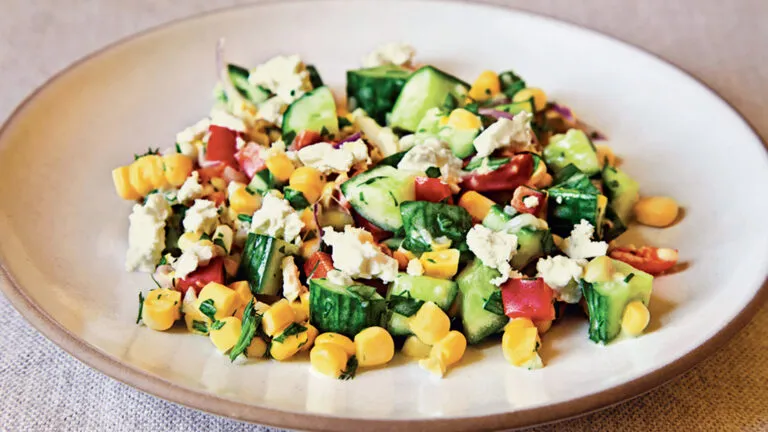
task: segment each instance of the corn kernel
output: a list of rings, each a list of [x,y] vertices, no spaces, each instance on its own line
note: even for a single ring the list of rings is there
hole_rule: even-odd
[[[538,330],[530,320],[524,319],[526,321],[520,321],[514,320],[506,326],[502,339],[502,349],[505,359],[510,363],[516,366],[521,366],[527,363],[536,354],[540,341],[538,335]]]
[[[612,280],[614,272],[614,269],[612,261],[608,256],[600,256],[591,260],[584,268],[583,279],[587,282],[593,283],[596,282],[604,282]]]
[[[419,361],[419,366],[428,371],[438,377],[442,378],[445,374],[447,370],[447,365],[443,362],[441,358],[429,357]]]
[[[648,309],[642,301],[631,301],[625,308],[621,323],[622,330],[629,335],[634,336],[639,336],[648,325],[650,320],[650,313]]]
[[[270,355],[275,359],[281,361],[288,359],[297,353],[303,346],[307,344],[309,335],[307,331],[303,331],[296,334],[290,335],[286,335],[278,334],[272,341],[270,348]]]
[[[193,169],[193,162],[191,158],[182,154],[175,153],[171,154],[165,155],[162,158],[164,164],[165,170],[164,174],[167,181],[172,187],[180,187],[191,173]]]
[[[425,302],[413,317],[409,318],[409,329],[423,342],[429,345],[433,345],[447,335],[450,330],[450,319],[434,302]]]
[[[401,351],[405,355],[414,358],[421,359],[429,357],[432,347],[429,345],[421,341],[417,336],[411,335],[405,341]]]
[[[306,241],[305,240],[299,248],[299,252],[300,256],[306,260],[315,253],[320,250],[320,240],[319,236],[314,238]]]
[[[128,200],[136,200],[142,196],[132,187],[130,179],[130,170],[129,166],[121,166],[113,170],[112,173],[113,182],[117,193],[121,198]]]
[[[279,153],[267,159],[265,163],[271,174],[280,182],[284,182],[288,181],[293,173],[295,168],[292,162],[285,153]]]
[[[215,178],[211,178],[210,183],[214,188],[217,191],[223,191],[227,189],[227,184],[225,180],[219,177],[213,177]]]
[[[325,344],[323,345],[316,345],[310,352],[310,362],[313,369],[322,374],[334,378],[338,378],[345,369],[348,359],[347,353],[339,346],[331,344]]]
[[[180,236],[177,242],[179,249],[183,252],[188,250],[192,248],[200,239],[201,235],[197,233],[191,232],[186,232]]]
[[[248,281],[238,281],[230,284],[229,287],[231,289],[237,294],[238,298],[238,303],[241,307],[247,305],[250,300],[254,298],[249,285]]]
[[[478,116],[462,108],[454,109],[448,118],[447,124],[457,130],[469,130],[480,129],[482,126],[482,122]]]
[[[304,225],[304,231],[308,231],[310,228],[315,226],[315,222],[314,213],[311,207],[308,207],[300,212],[299,216],[301,221]]]
[[[481,73],[472,85],[469,92],[469,96],[476,101],[484,101],[492,97],[501,91],[501,86],[499,78],[495,72],[487,70]]]
[[[539,88],[526,88],[517,92],[513,97],[513,103],[525,102],[533,98],[533,103],[535,111],[540,111],[546,108],[547,102],[547,97],[543,90]]]
[[[294,312],[287,299],[282,299],[271,306],[264,314],[262,320],[263,331],[269,336],[273,336],[281,332],[291,324],[294,322]]]
[[[521,318],[515,318],[511,319],[504,327],[504,331],[514,331],[518,328],[532,328],[536,326],[531,319],[527,318],[519,317]]]
[[[239,304],[238,294],[233,290],[225,286],[215,282],[209,282],[200,292],[198,300],[200,304],[208,300],[213,300],[213,305],[216,309],[214,316],[215,319],[220,320],[233,315]]]
[[[422,264],[426,275],[438,278],[447,279],[451,278],[457,273],[459,261],[460,253],[457,249],[446,249],[448,250],[427,252],[423,253],[419,260]]]
[[[217,321],[209,327],[209,336],[212,342],[221,353],[225,353],[231,349],[237,342],[240,336],[242,329],[242,323],[240,319],[230,316]]]
[[[674,199],[667,197],[643,197],[638,201],[634,207],[634,212],[638,222],[644,225],[656,227],[666,227],[672,224],[677,218],[679,211],[679,207],[677,203]]]
[[[458,204],[459,206],[464,208],[470,214],[474,220],[481,222],[487,216],[495,202],[475,191],[468,191],[460,197]]]
[[[142,320],[146,326],[153,330],[162,331],[166,330],[172,327],[175,321],[181,317],[180,311],[181,303],[181,292],[171,289],[155,289],[148,293],[143,303],[142,314]]]
[[[354,339],[356,350],[356,357],[360,366],[379,366],[387,363],[394,357],[394,342],[392,336],[383,328],[374,326],[366,328],[357,334]]]
[[[306,327],[307,337],[307,341],[304,346],[300,347],[300,351],[309,351],[314,345],[316,339],[319,334],[319,330],[314,326],[308,323],[302,324]]]
[[[608,145],[602,144],[595,145],[599,164],[602,168],[606,163],[610,166],[615,166],[616,162],[616,158],[614,153]]]
[[[130,183],[135,191],[141,196],[144,196],[156,187],[152,183],[153,172],[155,168],[153,161],[146,156],[144,156],[134,161],[129,167],[129,177]]]
[[[534,324],[536,327],[539,333],[540,336],[550,330],[553,322],[552,320],[545,320],[543,321],[535,321]]]
[[[431,241],[430,244],[432,251],[441,251],[445,250],[450,249],[452,242],[449,238],[447,241],[441,242]]]
[[[248,358],[259,358],[263,357],[266,353],[268,346],[266,342],[262,338],[257,336],[253,338],[250,344],[246,350],[246,354]]]
[[[460,332],[454,330],[449,332],[446,336],[439,340],[432,348],[430,352],[430,357],[439,358],[446,367],[458,362],[463,356],[467,346],[467,342],[465,336]]]
[[[233,190],[229,197],[230,208],[237,213],[250,215],[260,208],[261,204],[261,196],[252,194],[244,187]]]
[[[214,249],[216,252],[216,256],[227,256],[232,250],[232,246],[234,238],[234,231],[227,225],[222,225],[217,226],[212,236],[212,240],[214,245]]]
[[[290,187],[303,193],[308,202],[313,203],[319,199],[325,186],[323,179],[322,173],[318,170],[312,167],[300,167],[291,174],[289,181]]]
[[[294,314],[294,322],[300,323],[309,320],[309,304],[297,300],[297,301],[289,302]]]
[[[351,339],[344,335],[336,333],[330,332],[319,334],[315,340],[314,344],[317,346],[325,344],[331,344],[336,345],[343,349],[348,356],[354,355],[356,352],[356,348],[355,344]]]
[[[199,310],[199,298],[191,303],[191,307],[184,306],[184,318],[186,326],[189,332],[197,334],[206,335],[208,332],[208,326],[212,321]],[[205,331],[201,331],[201,326],[204,327]]]

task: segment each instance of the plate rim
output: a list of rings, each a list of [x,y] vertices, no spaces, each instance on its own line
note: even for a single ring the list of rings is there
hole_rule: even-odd
[[[768,275],[745,307],[716,333],[684,356],[650,373],[614,387],[569,401],[511,412],[474,416],[396,420],[355,418],[288,411],[243,403],[179,385],[122,362],[71,333],[37,304],[17,281],[4,259],[0,258],[0,289],[16,311],[42,335],[80,362],[115,380],[156,397],[200,411],[237,420],[264,425],[310,430],[389,430],[393,427],[403,427],[426,431],[467,430],[491,430],[528,427],[575,418],[613,406],[641,396],[683,374],[714,353],[739,331],[748,324],[768,299]],[[56,72],[36,88],[17,105],[0,127],[0,139],[38,94],[82,64],[145,35],[161,31],[181,23],[236,9],[268,7],[276,3],[304,3],[310,0],[266,0],[261,2],[217,8],[174,19],[125,36],[83,56]],[[424,0],[434,2],[461,3],[517,13],[551,21],[604,37],[647,55],[672,67],[700,85],[725,104],[743,121],[768,153],[768,142],[741,111],[709,85],[690,72],[671,61],[630,42],[561,18],[482,0]]]

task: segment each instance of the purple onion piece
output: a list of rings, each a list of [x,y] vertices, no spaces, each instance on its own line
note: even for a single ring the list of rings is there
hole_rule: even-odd
[[[566,106],[555,103],[551,103],[552,109],[565,119],[567,121],[571,123],[576,123],[576,118],[571,109]]]
[[[493,117],[498,119],[501,118],[505,118],[511,120],[513,119],[514,115],[504,111],[497,110],[490,108],[482,108],[478,110],[479,114],[486,116]]]
[[[337,149],[341,147],[344,143],[348,142],[352,142],[356,141],[362,137],[362,136],[361,132],[357,132],[343,140],[339,142],[334,144],[333,147]]]
[[[512,99],[505,97],[501,97],[503,98],[494,99],[490,102],[491,103],[485,106],[487,107],[494,107],[502,105],[504,105],[512,103]]]

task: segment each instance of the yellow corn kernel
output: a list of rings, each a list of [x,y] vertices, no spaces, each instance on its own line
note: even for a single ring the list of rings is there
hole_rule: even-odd
[[[450,330],[450,318],[433,302],[425,302],[413,317],[409,318],[409,329],[423,342],[429,345],[433,345],[447,335]]]
[[[645,197],[640,199],[634,207],[634,212],[638,222],[645,225],[656,227],[665,227],[671,225],[677,218],[679,211],[679,207],[676,201],[672,198],[658,196],[660,197]]]
[[[261,204],[261,196],[252,194],[244,187],[235,189],[229,196],[230,208],[237,213],[250,215],[260,208]]]
[[[421,341],[417,336],[411,335],[405,341],[401,350],[404,355],[414,358],[419,359],[423,359],[429,357],[432,347],[429,345]]]
[[[239,304],[238,294],[233,290],[225,286],[215,282],[210,282],[200,292],[198,300],[200,304],[208,300],[213,300],[213,305],[216,309],[214,316],[215,319],[220,320],[233,315]]]
[[[246,354],[248,358],[259,358],[263,357],[266,353],[268,345],[262,338],[257,336],[253,338],[250,344],[246,350]]]
[[[311,207],[308,207],[301,211],[299,215],[301,221],[304,225],[304,229],[307,230],[315,225],[314,215],[313,211]]]
[[[437,278],[448,279],[452,277],[457,273],[460,253],[457,249],[445,249],[447,250],[426,252],[419,259],[424,269],[424,274]]]
[[[627,334],[633,336],[639,336],[648,325],[650,320],[650,313],[648,309],[642,301],[632,301],[625,307],[622,318],[621,325],[622,330]]]
[[[129,167],[129,179],[131,184],[134,189],[140,196],[144,196],[156,187],[152,184],[152,178],[155,167],[153,161],[147,156],[143,156],[132,163]]]
[[[468,191],[462,195],[459,200],[458,205],[464,208],[472,217],[474,219],[478,221],[482,221],[490,211],[495,202],[475,191]]]
[[[279,334],[274,337],[270,346],[270,355],[275,359],[281,361],[288,359],[297,353],[303,346],[307,344],[309,335],[307,331],[303,331],[299,333],[291,335],[285,335]]]
[[[513,102],[515,103],[528,101],[529,99],[533,98],[533,102],[534,108],[537,112],[542,110],[546,107],[547,101],[547,97],[543,90],[539,88],[526,88],[517,92],[513,97]]]
[[[539,333],[540,336],[550,330],[553,322],[552,320],[545,320],[543,321],[535,321],[534,324],[536,327]]]
[[[183,252],[193,247],[200,239],[200,234],[192,232],[186,232],[180,236],[177,243],[179,249]]]
[[[211,178],[210,183],[214,188],[217,191],[222,191],[226,190],[227,186],[227,182],[223,179],[219,177],[215,177]]]
[[[309,203],[314,203],[319,199],[325,186],[322,173],[318,170],[312,167],[308,167],[304,166],[297,169],[290,175],[289,184],[291,188],[302,192]]]
[[[130,177],[130,166],[121,166],[113,170],[112,173],[113,182],[117,193],[121,198],[128,200],[136,200],[142,196],[138,193],[131,184]]]
[[[609,146],[604,144],[595,145],[599,164],[602,168],[606,163],[610,166],[615,166],[616,160],[615,154]]]
[[[472,85],[469,92],[469,96],[476,101],[484,101],[492,97],[501,91],[501,84],[498,75],[492,71],[486,70],[481,73]]]
[[[482,126],[482,121],[478,116],[462,108],[454,109],[448,118],[447,124],[453,128],[459,130],[469,130],[480,129]]]
[[[586,282],[594,283],[595,282],[604,282],[612,280],[614,272],[614,267],[611,259],[607,256],[600,256],[593,259],[584,267],[583,278]]]
[[[280,182],[285,182],[289,180],[295,169],[295,168],[292,162],[285,153],[279,153],[267,159],[265,163],[271,174]]]
[[[144,300],[142,308],[142,320],[146,326],[153,330],[162,331],[166,330],[172,327],[175,321],[181,317],[180,311],[181,303],[181,292],[171,289],[156,289],[149,292]]]
[[[305,240],[299,248],[299,253],[302,258],[307,259],[316,252],[320,250],[320,240],[319,236],[314,238],[306,241]]]
[[[300,351],[309,351],[314,345],[316,339],[319,334],[319,330],[314,326],[308,323],[303,323],[304,327],[306,327],[307,338],[307,342],[300,349]]]
[[[562,249],[563,240],[565,240],[562,237],[556,234],[552,234],[552,238],[555,245],[560,249]]]
[[[531,360],[534,355],[537,355],[538,346],[540,342],[537,329],[530,320],[525,319],[526,322],[522,322],[523,325],[513,325],[514,321],[506,326],[502,339],[502,349],[505,359],[510,363],[516,366],[522,366]]]
[[[240,336],[242,328],[242,323],[240,319],[230,316],[217,321],[210,326],[209,327],[209,336],[212,342],[221,353],[225,353],[231,349],[237,342]]]
[[[180,187],[191,173],[193,169],[193,160],[186,155],[175,153],[162,156],[162,160],[164,164],[165,170],[164,174],[167,181],[171,186]]]
[[[504,327],[504,331],[510,330],[511,331],[518,328],[532,328],[536,325],[528,318],[520,318],[515,318],[511,319]]]
[[[348,357],[347,353],[339,346],[331,344],[316,345],[310,350],[310,362],[313,369],[322,374],[337,379],[346,368]]]
[[[238,302],[241,307],[247,305],[250,300],[254,298],[254,297],[250,289],[250,284],[246,281],[238,281],[230,284],[229,287],[231,289],[237,294],[238,298]]]
[[[326,344],[330,344],[338,346],[343,349],[345,353],[349,356],[356,354],[356,348],[355,344],[351,339],[344,335],[336,333],[330,332],[319,334],[315,340],[314,345],[318,346]]]
[[[444,242],[440,242],[432,241],[430,243],[432,251],[441,251],[449,249],[452,243],[450,239],[446,239],[448,240]]]
[[[430,357],[436,358],[440,358],[446,367],[458,362],[463,356],[467,346],[467,342],[465,337],[461,332],[453,330],[449,332],[446,336],[439,340],[432,348],[430,352]]]
[[[551,175],[547,172],[546,164],[540,161],[537,165],[532,175],[527,184],[535,188],[542,188],[547,187],[552,184],[553,179]]]
[[[309,304],[297,300],[297,301],[289,302],[294,314],[294,322],[300,323],[309,320]]]
[[[447,370],[447,366],[440,357],[429,357],[419,361],[419,365],[424,369],[437,376],[442,378],[445,374]]]
[[[294,322],[294,312],[287,299],[283,299],[273,304],[263,315],[262,324],[264,332],[269,336],[273,336],[281,332],[291,324]]]
[[[199,299],[193,302],[190,307],[184,306],[184,318],[186,326],[189,332],[197,334],[206,335],[208,326],[212,321],[199,310]],[[205,327],[205,331],[201,331],[195,324],[201,324]]]
[[[165,176],[164,162],[161,156],[157,155],[148,155],[141,158],[147,160],[147,167],[151,167],[148,172],[149,176],[148,178],[155,189],[166,187],[170,184],[169,183]]]
[[[394,342],[392,336],[383,328],[374,326],[366,328],[357,334],[354,339],[354,343],[356,348],[356,357],[360,366],[379,366],[387,363],[394,357]]]

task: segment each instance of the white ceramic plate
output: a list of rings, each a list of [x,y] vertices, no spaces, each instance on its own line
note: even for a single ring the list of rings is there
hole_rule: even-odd
[[[596,33],[548,19],[503,9],[462,3],[313,1],[276,3],[219,12],[168,25],[123,41],[74,65],[41,88],[16,111],[0,133],[0,257],[9,280],[3,290],[16,307],[49,338],[80,359],[107,374],[153,394],[203,410],[251,421],[305,429],[380,429],[405,425],[425,429],[497,428],[527,425],[575,415],[639,394],[690,367],[741,327],[761,302],[760,288],[768,272],[768,195],[768,158],[761,142],[744,120],[716,95],[681,71],[639,50]],[[325,80],[342,90],[345,70],[356,67],[366,51],[388,40],[408,41],[417,47],[419,63],[432,63],[469,80],[483,69],[513,69],[607,133],[629,173],[641,183],[643,193],[675,196],[685,209],[684,221],[667,230],[643,229],[632,233],[653,245],[679,247],[686,271],[658,279],[651,304],[652,322],[646,336],[601,347],[586,339],[587,323],[569,318],[543,337],[544,370],[520,371],[506,365],[497,344],[469,350],[464,361],[441,382],[430,378],[414,364],[401,359],[386,368],[364,372],[349,383],[313,376],[305,359],[283,363],[264,361],[236,367],[215,351],[207,339],[179,332],[157,333],[135,325],[137,290],[151,287],[146,275],[123,272],[129,205],[114,194],[109,171],[150,146],[171,146],[176,132],[207,114],[214,80],[214,47],[218,37],[226,37],[229,60],[252,66],[277,53],[298,53],[319,68]]]

